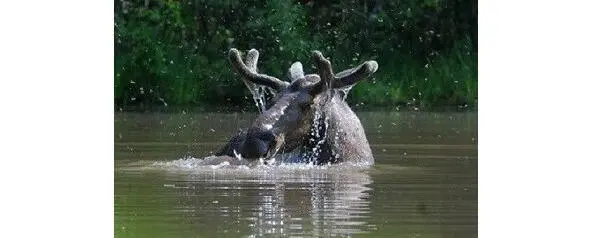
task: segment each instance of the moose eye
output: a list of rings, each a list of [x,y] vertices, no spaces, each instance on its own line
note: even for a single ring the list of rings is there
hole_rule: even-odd
[[[299,106],[302,111],[308,110],[311,106],[311,104],[305,103],[300,103]]]
[[[297,103],[298,107],[302,110],[306,110],[310,108],[311,107],[312,99],[309,95],[299,95],[296,100],[295,103]]]

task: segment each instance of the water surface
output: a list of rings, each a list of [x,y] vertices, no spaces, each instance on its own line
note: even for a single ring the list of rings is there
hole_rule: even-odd
[[[195,166],[199,159],[216,152],[239,127],[246,127],[254,115],[246,113],[115,113],[115,237],[240,237],[283,236],[316,237],[339,236],[434,237],[477,237],[477,113],[373,112],[361,112],[357,114],[363,123],[374,154],[376,165],[369,169],[338,165],[318,167],[304,165],[243,167],[229,166]]]

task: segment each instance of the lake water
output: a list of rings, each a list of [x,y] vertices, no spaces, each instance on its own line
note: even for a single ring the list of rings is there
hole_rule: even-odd
[[[365,128],[375,159],[375,167],[364,169],[338,165],[318,167],[305,165],[245,167],[197,166],[198,158],[209,155],[222,146],[238,128],[247,126],[255,114],[240,113],[115,113],[115,237],[323,237],[332,236],[362,237],[369,236],[398,237],[477,237],[478,209],[477,164],[477,113],[375,112],[357,112]]]

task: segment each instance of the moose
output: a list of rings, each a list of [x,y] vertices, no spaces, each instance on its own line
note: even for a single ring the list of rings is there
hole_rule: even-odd
[[[232,47],[229,52],[229,59],[233,69],[240,75],[247,86],[251,89],[257,85],[266,87],[271,90],[273,97],[268,109],[264,108],[247,130],[241,131],[231,138],[228,143],[214,155],[219,156],[240,156],[250,161],[258,159],[268,160],[277,156],[287,154],[291,156],[285,161],[293,161],[311,163],[319,165],[349,162],[361,165],[373,165],[374,161],[373,155],[360,120],[345,101],[347,91],[357,83],[377,71],[379,64],[375,61],[367,61],[355,67],[334,74],[331,62],[318,51],[312,51],[312,59],[318,70],[318,74],[305,74],[301,62],[296,62],[291,65],[288,76],[289,82],[280,80],[275,77],[257,72],[257,65],[259,53],[256,49],[251,49],[247,54],[244,62],[240,51]]]

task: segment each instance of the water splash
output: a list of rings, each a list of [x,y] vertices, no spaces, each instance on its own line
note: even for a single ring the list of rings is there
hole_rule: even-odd
[[[329,125],[329,119],[328,115],[324,114],[320,108],[316,108],[314,112],[313,125],[312,124],[311,137],[308,146],[304,148],[304,158],[306,162],[312,165],[318,165],[319,163],[318,159],[320,158],[322,151],[322,147],[326,142],[327,136],[327,132]]]
[[[210,157],[201,158],[187,157],[171,161],[163,161],[153,162],[152,167],[157,168],[169,169],[188,170],[192,170],[197,168],[208,169],[217,169],[226,168],[241,169],[248,168],[250,165],[248,161],[238,158],[231,157],[227,156],[208,156]]]
[[[337,93],[341,93],[342,100],[345,101],[348,95],[348,94],[353,87],[353,84],[352,86],[336,89],[337,91]]]
[[[127,166],[127,170],[163,170],[173,172],[187,172],[200,174],[208,172],[225,173],[233,174],[238,173],[268,174],[269,173],[286,173],[323,171],[327,170],[336,171],[347,171],[352,170],[367,169],[368,165],[348,162],[344,163],[323,165],[319,166],[312,163],[296,163],[286,162],[276,158],[272,163],[256,161],[239,160],[235,158],[231,159],[220,156],[211,156],[203,158],[187,157],[169,161],[156,161],[132,164],[134,165]]]
[[[252,82],[245,80],[243,80],[249,91],[255,103],[255,105],[259,110],[262,114],[266,109],[267,104],[265,96],[266,92],[274,96],[274,92],[269,88],[265,86],[252,83]]]

